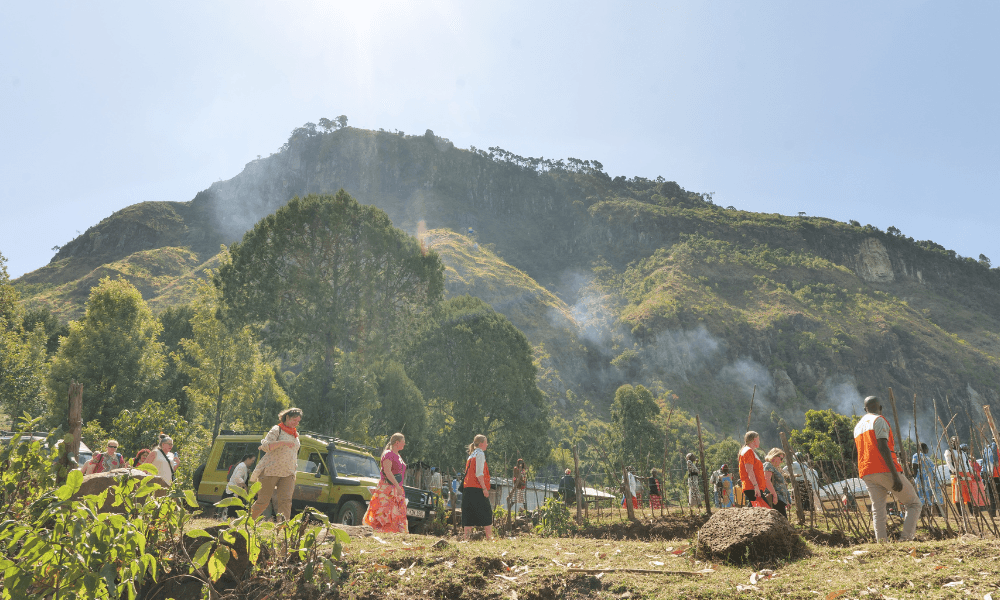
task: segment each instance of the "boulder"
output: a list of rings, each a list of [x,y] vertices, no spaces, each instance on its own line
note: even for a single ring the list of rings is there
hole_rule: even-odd
[[[81,487],[72,498],[77,499],[89,495],[98,495],[116,484],[123,476],[127,479],[143,479],[150,474],[138,469],[122,468],[106,472],[88,475],[84,476]],[[99,512],[105,512],[124,513],[123,506],[112,506],[115,499],[113,491],[108,496],[103,506],[99,508]],[[152,482],[158,484],[163,488],[153,493],[158,497],[166,495],[169,484],[158,476],[153,476]]]
[[[775,510],[751,507],[718,510],[698,532],[698,540],[699,552],[713,558],[736,564],[748,562],[757,563],[779,558],[785,559],[803,556],[807,550],[804,542],[797,534],[785,517]]]

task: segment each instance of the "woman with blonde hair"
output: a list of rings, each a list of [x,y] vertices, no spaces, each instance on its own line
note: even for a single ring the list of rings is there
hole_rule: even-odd
[[[398,454],[405,447],[405,436],[397,432],[392,435],[385,447],[380,459],[380,480],[372,496],[367,510],[363,518],[363,523],[370,526],[376,531],[388,533],[407,533],[406,500],[402,482],[406,469],[406,465]]]
[[[462,522],[464,530],[464,538],[468,540],[474,526],[482,526],[487,540],[492,540],[492,531],[493,513],[489,499],[490,487],[490,475],[484,452],[489,444],[486,435],[478,434],[468,448],[468,456],[466,464],[462,502]]]
[[[262,440],[259,449],[265,452],[264,457],[259,461],[250,478],[250,482],[258,481],[262,484],[257,499],[253,504],[251,513],[254,518],[259,517],[266,510],[274,495],[275,513],[283,515],[286,520],[290,519],[292,498],[295,485],[295,474],[297,470],[297,459],[300,443],[297,427],[301,421],[304,412],[298,408],[288,408],[278,414],[279,423],[272,427]]]
[[[787,507],[790,503],[787,487],[782,474],[779,468],[783,460],[785,455],[782,449],[778,448],[772,448],[767,454],[763,464],[765,477],[767,482],[767,489],[773,500],[773,508],[777,510],[787,518]]]

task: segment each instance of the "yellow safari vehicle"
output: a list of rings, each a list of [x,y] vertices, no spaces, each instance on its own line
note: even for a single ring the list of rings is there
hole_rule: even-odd
[[[323,512],[334,521],[348,525],[359,525],[379,479],[378,461],[372,456],[379,451],[371,447],[311,432],[300,432],[300,447],[292,507],[293,511],[302,511],[307,505]],[[203,504],[213,504],[219,501],[224,493],[230,468],[246,454],[262,456],[259,445],[266,432],[238,432],[223,430],[215,441],[207,461],[194,472],[193,480],[198,501]],[[433,519],[435,505],[433,493],[415,488],[405,487],[408,523],[411,530]]]

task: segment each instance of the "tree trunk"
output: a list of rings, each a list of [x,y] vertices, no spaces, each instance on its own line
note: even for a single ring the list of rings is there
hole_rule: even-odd
[[[212,437],[213,442],[219,434],[221,426],[221,418],[225,380],[225,357],[220,362],[217,391],[215,418]]]

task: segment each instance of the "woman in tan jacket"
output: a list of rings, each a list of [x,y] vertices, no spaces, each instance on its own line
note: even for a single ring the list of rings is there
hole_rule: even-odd
[[[260,447],[266,454],[259,462],[250,479],[259,481],[262,487],[252,508],[252,517],[257,518],[265,511],[273,496],[276,514],[281,513],[287,521],[291,515],[291,504],[295,483],[295,476],[297,468],[297,458],[300,445],[297,429],[302,417],[302,409],[290,408],[279,413],[279,423],[272,428],[261,441]]]

